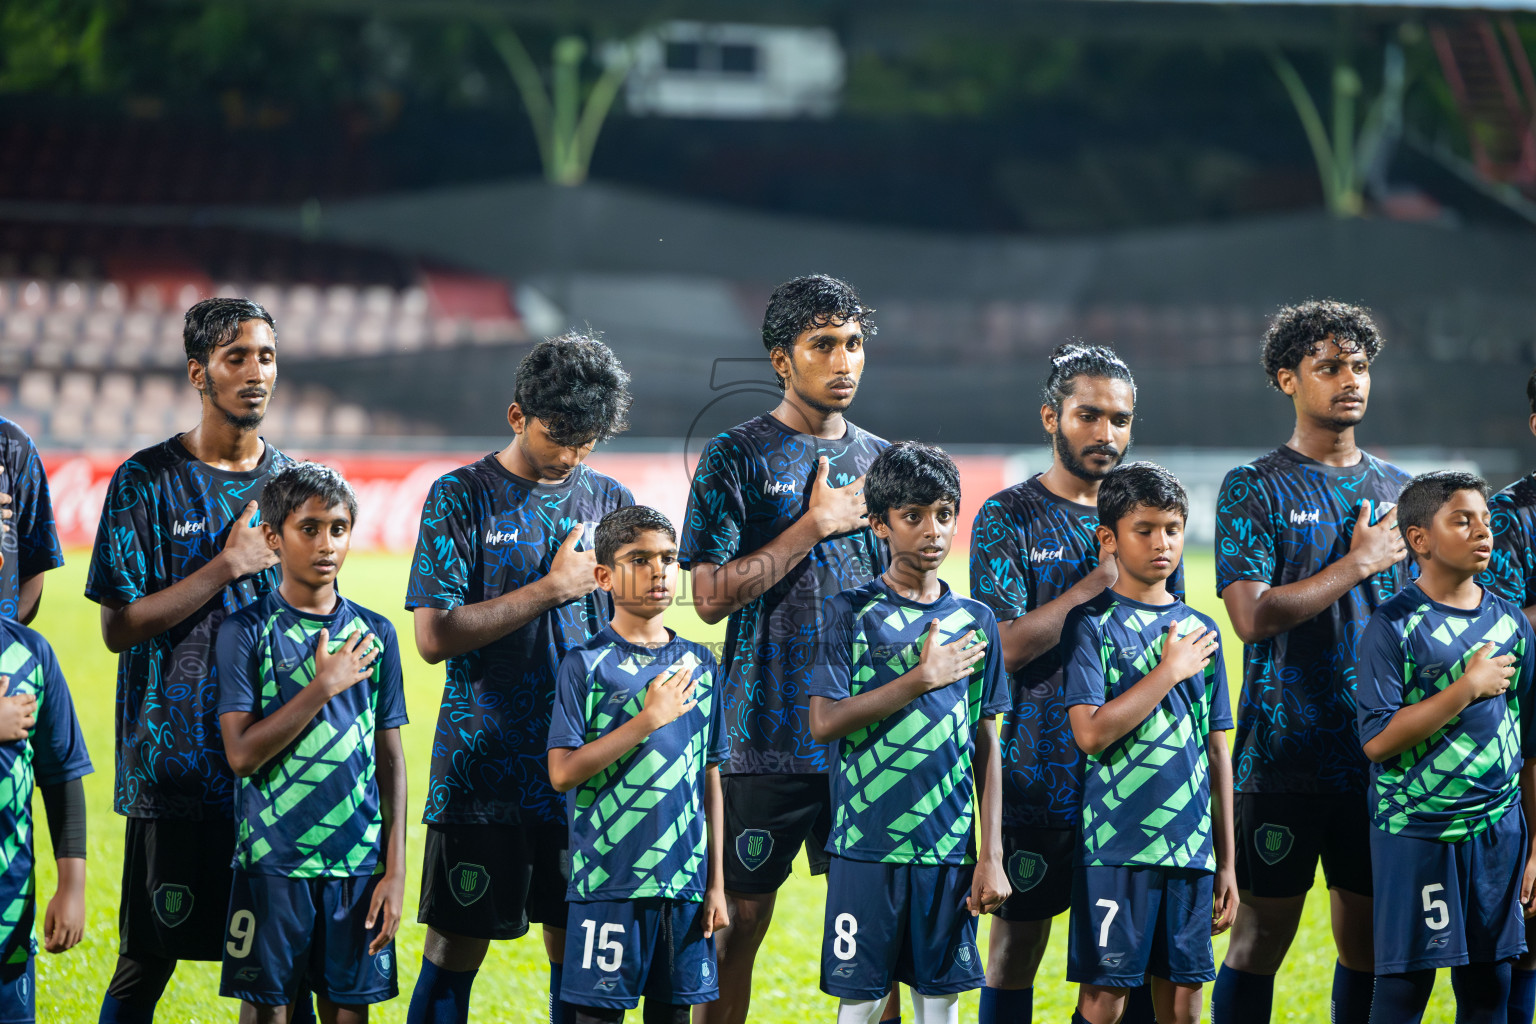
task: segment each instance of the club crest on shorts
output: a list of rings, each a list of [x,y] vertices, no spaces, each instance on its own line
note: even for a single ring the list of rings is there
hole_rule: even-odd
[[[1265,823],[1259,826],[1254,835],[1254,842],[1257,854],[1266,864],[1274,865],[1285,858],[1292,849],[1294,838],[1288,827]]]
[[[701,965],[700,974],[703,984],[707,986],[713,983],[715,974],[715,967],[713,963],[706,959]]]
[[[449,870],[448,877],[451,893],[462,906],[472,905],[485,895],[489,888],[490,883],[489,872],[481,865],[461,861]]]
[[[961,969],[969,970],[977,963],[977,951],[972,943],[964,943],[957,948],[955,955],[955,962]]]
[[[186,886],[178,884],[162,884],[153,894],[152,903],[155,914],[166,927],[174,928],[181,924],[190,916],[194,903],[193,892]]]
[[[1036,852],[1020,850],[1013,853],[1009,858],[1007,864],[1007,874],[1015,892],[1026,892],[1040,883],[1047,871],[1047,865],[1044,857]]]
[[[388,979],[392,977],[393,971],[393,957],[391,949],[385,948],[378,953],[375,958],[375,967],[384,978]]]
[[[754,871],[763,865],[771,855],[773,847],[773,836],[769,831],[758,829],[746,829],[736,837],[735,846],[739,860],[747,870]]]

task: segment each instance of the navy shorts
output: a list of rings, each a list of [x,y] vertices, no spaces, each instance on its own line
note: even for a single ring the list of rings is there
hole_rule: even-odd
[[[1235,801],[1236,874],[1239,889],[1259,897],[1283,898],[1304,895],[1314,886],[1319,860],[1328,886],[1368,897],[1373,891],[1370,850],[1371,824],[1367,798],[1364,793],[1344,795],[1275,793],[1236,794]]]
[[[499,940],[520,938],[528,932],[531,922],[560,929],[566,920],[565,896],[570,875],[567,826],[541,823],[523,825],[474,824],[428,825],[424,851],[417,921],[437,930],[474,938]]]
[[[836,997],[864,1001],[883,998],[896,980],[925,995],[942,995],[977,989],[984,984],[983,964],[976,945],[977,919],[965,908],[974,870],[973,865],[914,865],[855,861],[833,855],[830,863],[822,956],[821,989]]]
[[[727,892],[746,894],[775,893],[789,877],[796,854],[804,846],[812,876],[827,872],[829,854],[824,850],[832,828],[830,782],[826,773],[765,775],[753,774],[727,774],[722,777],[726,839],[724,862],[724,879]]]
[[[1012,887],[1012,893],[995,915],[1008,922],[1024,922],[1048,920],[1068,910],[1071,896],[1071,880],[1081,844],[1079,830],[1043,828],[1003,828],[1001,836],[1005,871]]]
[[[1077,868],[1073,878],[1067,981],[1106,987],[1132,988],[1142,985],[1148,973],[1175,983],[1192,984],[1215,980],[1215,964],[1211,939],[1214,875],[1202,871],[1157,867],[1091,866]]]
[[[221,960],[237,827],[229,820],[189,821],[130,817],[126,819],[119,917],[119,954],[139,961],[161,959],[213,961]]]
[[[1503,961],[1526,951],[1525,924],[1518,897],[1526,855],[1526,828],[1519,807],[1514,807],[1496,824],[1474,837],[1456,843],[1395,835],[1373,828],[1370,845],[1376,886],[1373,914],[1376,974],[1392,974],[1424,969]]]
[[[31,923],[29,914],[28,927],[23,941],[12,943],[13,948],[0,967],[0,1024],[34,1024],[36,1017],[35,1001],[36,993],[35,964],[36,942],[31,936]]]
[[[694,1005],[713,1001],[719,996],[714,938],[703,936],[702,902],[660,898],[569,903],[560,999],[577,1006],[614,1009],[635,1009],[641,998],[674,1005]]]
[[[288,1005],[307,987],[338,1005],[363,1005],[389,1000],[398,994],[394,941],[376,954],[368,954],[368,946],[379,931],[365,926],[373,893],[383,875],[340,878],[298,878],[254,874],[236,869],[231,892],[219,994],[259,1005]]]

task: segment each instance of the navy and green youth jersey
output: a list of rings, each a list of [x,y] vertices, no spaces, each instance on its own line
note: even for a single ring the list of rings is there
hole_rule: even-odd
[[[34,783],[47,787],[80,778],[93,771],[69,692],[50,645],[41,635],[12,621],[0,621],[0,675],[8,675],[10,694],[34,694],[37,700],[36,722],[29,739],[0,743],[0,962],[9,962],[18,949],[29,950],[35,897],[32,801]]]
[[[218,713],[249,712],[266,718],[299,695],[313,678],[320,629],[328,630],[330,652],[338,650],[353,633],[375,634],[368,646],[379,651],[368,677],[331,698],[287,748],[250,776],[239,780],[236,802],[238,830],[233,866],[254,874],[307,878],[362,877],[385,870],[380,860],[381,806],[375,771],[375,733],[407,724],[398,641],[390,621],[339,596],[334,610],[328,616],[297,611],[275,591],[226,619],[217,637]]]
[[[906,599],[878,578],[827,599],[823,620],[824,651],[809,685],[810,694],[839,701],[888,684],[917,666],[931,621],[939,620],[939,642],[950,643],[972,630],[986,637],[988,651],[967,677],[922,695],[889,716],[835,741],[831,770],[832,826],[827,851],[852,860],[909,864],[973,864],[973,761],[977,722],[1007,710],[1009,701],[995,618],[984,604],[954,595],[946,583],[938,600],[928,604]]]
[[[709,648],[674,636],[666,645],[654,648],[632,644],[617,635],[610,626],[565,656],[560,668],[547,748],[578,748],[609,733],[643,712],[648,684],[680,670],[692,669],[694,709],[654,732],[598,774],[566,793],[572,873],[566,898],[573,901],[605,901],[654,897],[701,901],[706,888],[707,848],[704,795],[706,767],[726,760],[730,749],[722,727],[718,667]]]
[[[1099,546],[1095,533],[1099,520],[1096,507],[1070,502],[1050,492],[1037,476],[993,495],[979,509],[973,527],[970,554],[970,596],[988,605],[1000,622],[1016,619],[1060,597],[1097,567]],[[1011,674],[1011,705],[1002,723],[1003,823],[1008,827],[1076,828],[1079,822],[1082,756],[1070,734],[1070,725],[1062,695],[1062,650],[1060,643]],[[1167,585],[1175,597],[1184,597],[1182,562]]]
[[[232,583],[181,623],[119,654],[116,697],[116,772],[114,802],[116,811],[127,816],[186,820],[229,819],[233,814],[234,777],[225,759],[216,715],[215,636],[224,618],[274,589],[279,581],[276,566]],[[90,600],[130,603],[167,588],[191,575],[221,553],[230,529],[249,501],[259,499],[268,477],[293,461],[267,443],[255,469],[241,472],[224,471],[196,460],[177,436],[133,455],[115,471],[108,488],[92,554],[85,594]]]
[[[1355,721],[1355,645],[1371,613],[1409,582],[1414,571],[1406,559],[1358,584],[1321,613],[1287,631],[1244,647],[1244,680],[1233,757],[1237,793],[1363,793],[1368,783],[1367,763],[1357,737]],[[1395,503],[1410,475],[1364,452],[1352,467],[1329,467],[1284,446],[1227,474],[1218,498],[1216,537],[1216,583],[1218,595],[1236,581],[1255,581],[1274,587],[1308,579],[1348,553],[1362,502],[1371,501],[1373,520],[1383,503]]]
[[[1371,814],[1375,826],[1389,833],[1452,842],[1482,833],[1518,804],[1518,774],[1523,758],[1535,754],[1530,721],[1531,684],[1536,663],[1536,637],[1520,608],[1486,589],[1476,610],[1456,609],[1433,601],[1412,584],[1380,607],[1370,619],[1360,643],[1358,697],[1359,742],[1366,743],[1382,732],[1398,710],[1439,693],[1460,677],[1468,661],[1485,643],[1494,645],[1493,657],[1514,653],[1517,672],[1505,694],[1474,702],[1424,742],[1372,768]]]
[[[827,769],[827,749],[809,736],[807,688],[814,668],[823,601],[840,591],[863,584],[884,569],[884,547],[867,527],[819,542],[802,561],[750,603],[729,616],[725,652],[725,720],[731,744],[730,773],[820,773]],[[772,541],[806,512],[820,456],[829,458],[828,484],[843,487],[863,475],[887,442],[849,423],[842,439],[829,440],[801,434],[766,413],[716,436],[704,448],[694,476],[679,545],[682,567],[704,564],[723,565]]]
[[[1523,608],[1536,605],[1536,473],[1521,478],[1497,493],[1489,500],[1494,548],[1489,567],[1479,578],[1479,582],[1504,598]]]
[[[1211,732],[1231,729],[1233,724],[1224,662],[1218,651],[1204,670],[1175,684],[1141,724],[1101,752],[1086,758],[1083,787],[1082,863],[1087,866],[1155,866],[1213,872],[1215,868],[1211,837],[1211,798],[1207,741]],[[1066,705],[1102,705],[1126,692],[1160,663],[1170,624],[1178,622],[1178,636],[1217,628],[1215,622],[1179,600],[1163,605],[1147,605],[1108,590],[1070,612],[1064,625]]]
[[[564,656],[608,624],[611,605],[606,592],[600,590],[549,611],[481,648],[448,659],[446,682],[434,738],[424,821],[435,824],[563,823],[565,807],[548,780],[545,752],[557,670]],[[618,482],[581,464],[562,482],[536,482],[512,475],[492,454],[437,479],[426,499],[406,597],[406,608],[452,609],[497,598],[545,577],[555,555],[574,525],[585,524],[580,546],[589,551],[596,525],[608,511],[635,503],[630,492]]]
[[[4,564],[0,566],[0,617],[17,618],[20,580],[62,566],[63,559],[56,532],[48,485],[41,461],[32,440],[20,426],[0,416],[0,491],[10,495],[12,516],[0,536],[0,549],[4,556]]]

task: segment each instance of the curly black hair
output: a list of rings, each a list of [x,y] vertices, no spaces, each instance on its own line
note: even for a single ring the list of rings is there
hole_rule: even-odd
[[[914,441],[901,441],[886,447],[870,464],[865,477],[865,498],[869,520],[885,520],[890,509],[929,505],[942,499],[951,500],[958,512],[961,495],[958,469],[950,456],[941,448]]]
[[[1271,386],[1279,391],[1278,372],[1283,369],[1293,370],[1324,341],[1330,339],[1344,352],[1362,352],[1368,361],[1374,361],[1384,343],[1368,309],[1335,300],[1310,300],[1294,306],[1283,307],[1275,316],[1265,334],[1261,360]]]
[[[358,512],[357,498],[354,489],[337,470],[319,463],[304,461],[286,466],[271,477],[264,486],[259,501],[262,521],[280,533],[287,518],[313,496],[320,498],[328,509],[342,504],[347,507],[350,520],[355,524]]]
[[[216,348],[231,344],[237,337],[242,323],[252,320],[263,320],[276,335],[275,322],[270,313],[259,304],[247,298],[217,297],[200,301],[188,309],[184,317],[183,339],[187,358],[207,367],[211,352]]]
[[[1527,381],[1526,392],[1532,415],[1536,415],[1536,370],[1533,370]]]
[[[1407,532],[1411,526],[1427,530],[1437,512],[1458,492],[1465,490],[1478,491],[1486,501],[1490,492],[1486,481],[1478,475],[1462,471],[1444,470],[1425,473],[1414,477],[1404,489],[1399,497],[1396,511],[1398,526],[1405,543],[1409,543]]]
[[[1106,475],[1099,489],[1097,503],[1100,524],[1115,532],[1121,519],[1139,507],[1147,507],[1165,511],[1177,511],[1187,522],[1189,505],[1187,493],[1173,473],[1158,464],[1144,461],[1118,465]]]
[[[675,529],[669,519],[659,511],[644,505],[630,505],[608,512],[598,524],[594,536],[593,545],[596,561],[600,564],[613,568],[618,550],[627,544],[633,543],[643,532],[662,532],[675,543],[676,539]]]
[[[1066,398],[1074,393],[1076,377],[1117,379],[1130,384],[1135,399],[1135,382],[1129,368],[1113,349],[1106,346],[1090,346],[1069,342],[1056,347],[1051,356],[1051,368],[1042,390],[1042,400],[1059,416]]]
[[[771,295],[762,324],[763,345],[770,353],[775,349],[791,350],[796,337],[807,330],[832,326],[840,326],[850,321],[858,321],[866,340],[877,334],[877,327],[871,317],[875,310],[862,304],[855,289],[847,283],[825,274],[814,274],[796,278],[779,285]],[[784,387],[784,380],[778,379],[779,387]]]
[[[628,388],[630,377],[612,351],[593,333],[570,332],[538,343],[519,363],[513,399],[526,417],[539,419],[559,446],[577,447],[607,439],[628,429],[627,413],[632,401]]]

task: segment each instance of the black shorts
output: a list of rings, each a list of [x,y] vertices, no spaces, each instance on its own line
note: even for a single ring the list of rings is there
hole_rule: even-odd
[[[429,825],[425,843],[418,921],[439,931],[480,939],[516,939],[527,933],[531,922],[563,929],[566,925],[566,894],[570,872],[568,832],[564,825],[535,824],[531,825],[458,824],[454,825]]]
[[[1071,902],[1074,866],[1080,849],[1079,831],[1075,829],[1029,828],[1003,828],[1001,835],[1004,867],[1013,891],[995,915],[1007,922],[1026,922],[1048,920],[1068,910]]]
[[[727,891],[745,894],[775,893],[789,876],[794,858],[803,845],[806,850],[812,875],[825,874],[831,859],[825,848],[831,829],[830,783],[826,774],[730,775],[723,776],[726,836],[724,881]]]
[[[237,830],[233,821],[184,821],[128,817],[126,825],[119,918],[120,954],[132,960],[162,959],[216,961],[222,959],[233,874],[232,864]]]
[[[1259,794],[1236,794],[1235,799],[1236,876],[1239,889],[1258,897],[1281,898],[1303,895],[1312,888],[1320,858],[1328,886],[1368,897],[1373,895],[1370,842],[1371,826],[1366,795]]]

